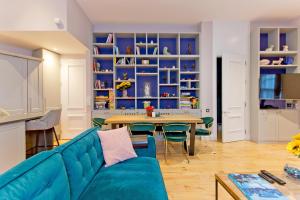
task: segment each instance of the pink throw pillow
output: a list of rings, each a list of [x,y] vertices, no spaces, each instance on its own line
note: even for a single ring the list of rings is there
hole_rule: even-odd
[[[132,144],[127,127],[121,127],[123,128],[109,130],[107,131],[98,131],[98,135],[99,135],[102,147],[105,163],[106,161],[105,167],[108,167],[117,163],[128,159],[137,157]]]

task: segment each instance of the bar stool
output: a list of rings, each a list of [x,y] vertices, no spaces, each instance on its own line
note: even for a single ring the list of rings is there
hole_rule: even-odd
[[[44,150],[46,150],[49,148],[47,147],[59,146],[59,141],[55,130],[55,126],[59,124],[61,113],[61,109],[54,109],[56,110],[51,110],[45,114],[42,118],[37,119],[26,122],[26,131],[42,131],[44,139]],[[54,134],[57,144],[58,145],[48,145],[47,143],[46,132],[48,131],[52,131],[50,132]],[[36,148],[40,147],[38,143],[39,141],[39,134],[41,133],[37,133],[36,141],[36,145],[35,148],[38,149]]]

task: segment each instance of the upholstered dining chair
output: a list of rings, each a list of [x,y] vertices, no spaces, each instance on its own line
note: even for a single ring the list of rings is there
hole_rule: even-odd
[[[196,129],[195,135],[198,136],[207,136],[211,135],[211,131],[212,133],[211,129],[213,125],[213,121],[214,121],[213,117],[204,117],[202,118],[201,118],[205,127],[205,129],[201,128]]]
[[[168,142],[168,141],[175,142],[182,142],[182,146],[183,152],[186,150],[186,152],[184,153],[186,157],[189,164],[188,151],[189,153],[188,149],[189,148],[185,149],[184,145],[186,143],[187,139],[187,132],[189,131],[190,127],[190,125],[186,123],[183,123],[179,122],[177,123],[168,123],[163,125],[163,127],[162,127],[165,140],[165,160],[167,161]]]
[[[48,111],[43,117],[42,117],[38,119],[28,121],[27,123],[26,121],[26,131],[40,131],[43,133],[44,145],[44,149],[46,150],[49,148],[47,147],[59,146],[59,142],[58,137],[55,130],[55,126],[59,124],[61,113],[61,109],[56,109]],[[54,144],[48,145],[47,143],[47,139],[46,135],[47,131],[49,133],[50,130],[52,134],[54,134],[57,145],[52,145]],[[38,148],[39,137],[39,133],[38,132],[36,139],[36,148]]]
[[[97,128],[101,129],[103,125],[106,125],[105,122],[106,119],[104,118],[93,118],[92,121],[94,127],[99,127]]]
[[[153,135],[155,131],[156,128],[154,124],[153,123],[145,122],[136,122],[138,123],[133,123],[129,125],[129,129],[132,135]]]

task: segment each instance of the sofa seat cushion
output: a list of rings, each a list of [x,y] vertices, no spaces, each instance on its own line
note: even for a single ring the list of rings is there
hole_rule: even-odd
[[[88,187],[81,196],[80,200],[81,199],[87,200],[91,199],[112,200],[122,199],[123,200],[161,200],[168,199],[163,180],[161,173],[159,164],[157,160],[153,158],[143,157],[138,157],[131,159],[127,160],[114,165],[110,167],[102,167],[97,174],[94,179]]]

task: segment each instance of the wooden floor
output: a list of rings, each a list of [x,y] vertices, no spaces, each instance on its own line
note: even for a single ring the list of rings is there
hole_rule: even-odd
[[[299,166],[300,160],[289,154],[285,149],[285,144],[258,144],[248,141],[243,141],[223,144],[223,143],[208,141],[204,141],[196,140],[196,155],[189,157],[190,161],[189,165],[181,150],[182,145],[174,143],[169,147],[169,156],[168,154],[167,164],[164,159],[164,149],[163,142],[157,140],[158,150],[158,157],[164,178],[167,190],[170,200],[182,200],[186,199],[191,200],[198,200],[215,199],[215,187],[214,174],[221,171],[228,172],[255,172],[261,169],[273,170],[277,171],[282,169],[286,163],[294,164]],[[231,199],[226,192],[220,188],[220,194],[219,199]]]

